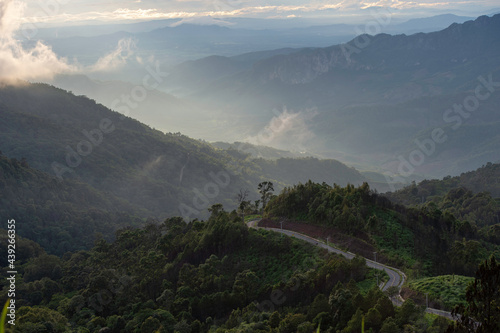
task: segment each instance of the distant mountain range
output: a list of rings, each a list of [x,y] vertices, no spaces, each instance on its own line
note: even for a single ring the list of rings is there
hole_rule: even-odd
[[[247,53],[237,56],[212,56],[186,62],[170,68],[159,92],[153,92],[133,110],[132,116],[163,131],[181,132],[193,137],[216,141],[246,141],[283,150],[306,151],[311,155],[337,159],[366,172],[384,173],[403,182],[456,174],[476,168],[486,163],[500,161],[498,130],[499,123],[495,111],[500,99],[495,82],[500,81],[500,39],[497,32],[500,28],[500,15],[493,15],[453,24],[441,31],[408,35],[360,35],[347,43],[327,47],[287,48]],[[117,109],[113,102],[121,95],[131,91],[134,85],[117,82],[97,82],[84,77],[57,77],[52,83],[95,99],[109,107]],[[137,44],[139,48],[146,45],[160,47],[170,39],[181,43],[183,34],[196,35],[202,27],[184,24],[141,33],[143,37]],[[420,165],[410,165],[411,172],[400,175],[413,152],[420,149],[417,143],[432,137],[432,131],[443,129],[447,141],[438,144]],[[240,43],[260,32],[242,31],[220,26],[204,26],[200,43],[212,43],[238,37]],[[489,96],[480,102],[474,116],[463,116],[454,111],[454,105],[460,105],[474,97],[478,84]],[[402,24],[408,28],[421,26],[421,31],[440,22],[460,22],[468,19],[451,15],[443,15],[431,18],[411,20]],[[258,135],[270,130],[273,122],[284,124],[264,140],[255,140]],[[92,37],[81,43],[80,47],[90,49],[100,37]],[[317,33],[325,27],[309,27],[309,33]],[[113,37],[118,40],[124,32]],[[209,47],[208,52],[217,52]]]
[[[222,20],[213,18],[202,21],[200,24],[171,19],[159,20],[129,24],[110,24],[44,28],[37,30],[37,36],[52,47],[57,54],[71,59],[76,58],[83,64],[91,63],[116,46],[120,39],[131,38],[136,42],[136,54],[146,57],[153,54],[166,65],[172,65],[189,59],[193,60],[211,55],[232,56],[244,53],[284,48],[323,47],[349,41],[361,31],[367,32],[364,24],[342,24],[320,19],[288,19],[226,18]],[[381,32],[395,34],[437,31],[455,23],[461,23],[474,18],[446,14],[425,18],[413,19],[403,22],[392,17],[389,21],[380,26]]]
[[[278,19],[238,18],[227,18],[221,19],[211,18],[213,19],[203,21],[197,24],[201,27],[206,26],[208,21],[213,25],[218,24],[224,26],[241,29],[258,30],[265,29],[269,31],[284,30],[289,30],[299,34],[307,33],[324,34],[329,32],[332,35],[351,34],[356,24],[331,24],[332,19],[327,20],[299,18],[286,20]],[[38,33],[41,38],[48,39],[64,38],[77,36],[84,37],[89,37],[115,33],[121,31],[131,33],[142,33],[166,27],[180,25],[182,19],[162,19],[150,21],[131,23],[81,25],[73,26],[42,28],[38,29]],[[412,29],[418,32],[428,32],[442,29],[453,23],[461,23],[474,18],[449,14],[442,14],[430,17],[415,18],[405,21],[394,19],[393,18],[386,28],[390,33],[413,33]],[[499,11],[492,11],[491,15],[497,14]],[[190,24],[185,22],[181,24]],[[328,27],[332,29],[325,29]]]
[[[405,22],[397,24],[389,27],[387,33],[399,34],[401,33],[410,34],[424,32],[431,32],[440,30],[449,26],[455,23],[459,24],[474,19],[473,17],[461,16],[450,14],[441,14],[436,16],[421,18],[411,19]]]
[[[313,151],[361,166],[393,172],[397,171],[400,155],[407,160],[412,150],[419,149],[414,140],[429,137],[435,128],[447,128],[447,141],[415,169],[414,176],[421,174],[435,176],[460,173],[500,159],[496,134],[499,124],[495,113],[500,97],[496,91],[500,78],[500,39],[497,32],[500,28],[500,14],[492,17],[485,16],[462,24],[454,24],[439,32],[392,36],[384,34],[374,36],[362,35],[348,43],[325,48],[303,49],[294,53],[277,55],[257,62],[252,67],[205,84],[204,88],[190,95],[191,99],[197,101],[207,109],[225,111],[228,116],[240,115],[246,124],[233,124],[240,132],[250,133],[264,127],[273,115],[271,110],[284,107],[298,113],[313,109],[313,116],[309,119],[308,128],[316,137],[306,147]],[[487,94],[477,107],[481,110],[469,118],[457,119],[462,116],[447,110],[474,98],[476,88]],[[248,115],[252,115],[253,127],[248,131]],[[177,78],[190,76],[177,73]],[[182,85],[190,86],[187,78]],[[191,66],[189,72],[191,76],[195,67]],[[200,69],[198,77],[205,77]],[[220,67],[222,59],[216,59]]]

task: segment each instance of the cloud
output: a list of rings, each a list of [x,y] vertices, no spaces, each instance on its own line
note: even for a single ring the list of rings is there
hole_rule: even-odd
[[[24,49],[19,41],[14,38],[14,32],[18,30],[20,26],[20,21],[25,5],[17,1],[5,0],[0,3],[0,80],[13,82],[20,80],[33,80],[52,77],[56,72],[73,72],[76,68],[69,64],[65,59],[61,59],[53,52],[51,48],[38,41],[31,49]]]
[[[233,23],[207,16],[207,17],[185,18],[181,20],[170,25],[171,27],[175,27],[183,24],[190,23],[188,24],[207,25],[231,26],[235,24]]]
[[[45,15],[37,8],[37,4],[46,2],[37,0],[25,0],[30,2],[30,8],[29,16],[25,20],[31,22],[38,22],[72,24],[89,20],[113,21],[128,20],[143,20],[198,17],[206,16],[221,17],[245,17],[262,15],[266,17],[278,14],[286,15],[315,15],[324,13],[330,15],[365,15],[364,9],[379,7],[402,10],[412,13],[417,10],[422,11],[437,9],[479,11],[496,8],[498,0],[450,0],[446,1],[422,0],[349,0],[334,1],[320,0],[290,0],[286,2],[275,0],[181,0],[169,1],[147,0],[132,0],[127,2],[118,0],[99,2],[95,0],[79,0],[65,1],[64,7],[58,12]],[[53,0],[48,2],[58,2],[63,0]]]
[[[135,44],[131,38],[126,39],[122,39],[119,41],[116,49],[108,54],[100,58],[94,65],[90,67],[90,71],[94,72],[101,71],[112,71],[122,67],[126,64],[128,59],[134,54],[133,49],[135,48]]]
[[[298,0],[285,2],[274,0],[265,1],[253,0],[179,0],[162,2],[155,0],[131,1],[126,3],[122,1],[114,1],[101,3],[94,0],[87,0],[84,5],[82,1],[71,1],[64,5],[66,12],[62,12],[51,15],[39,16],[35,9],[30,13],[34,16],[25,19],[30,22],[67,23],[83,22],[90,20],[110,21],[168,19],[202,17],[206,16],[219,17],[271,17],[278,14],[283,16],[294,15],[298,16],[307,15],[317,15],[323,12],[329,15],[344,15],[353,16],[366,14],[365,9],[381,7],[392,9],[405,10],[411,12],[418,10],[445,9],[449,10],[456,9],[476,8],[476,10],[496,7],[495,0],[451,0],[439,2],[431,0],[418,1],[414,0],[347,0],[337,1],[315,0]],[[89,12],[89,8],[100,8]]]
[[[15,83],[21,81],[29,81],[51,79],[57,74],[66,73],[79,73],[89,71],[111,71],[122,67],[133,54],[134,44],[131,39],[124,39],[119,41],[116,49],[98,60],[94,65],[87,67],[83,67],[77,63],[70,64],[66,58],[62,58],[55,54],[50,47],[38,41],[32,46],[24,48],[20,41],[15,38],[15,33],[20,29],[22,16],[26,5],[20,1],[8,0],[2,0],[0,3],[0,81],[11,83]]]
[[[299,112],[290,112],[285,108],[280,114],[276,109],[275,112],[276,116],[272,118],[270,122],[257,135],[246,138],[245,141],[257,145],[273,146],[277,148],[298,151],[303,151],[310,142],[316,138],[316,136],[310,128],[309,123],[317,114],[316,109],[311,109]]]

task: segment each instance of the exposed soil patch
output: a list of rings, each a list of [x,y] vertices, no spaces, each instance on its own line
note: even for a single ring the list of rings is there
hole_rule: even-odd
[[[353,235],[348,235],[336,228],[313,225],[303,222],[292,221],[287,219],[273,220],[265,218],[258,223],[258,227],[280,228],[280,221],[283,221],[283,229],[294,231],[325,241],[328,236],[329,238],[329,242],[349,251],[370,259],[374,259],[374,252],[377,250],[367,234],[363,232],[358,232]],[[386,257],[381,254],[377,254],[377,262],[387,263]]]

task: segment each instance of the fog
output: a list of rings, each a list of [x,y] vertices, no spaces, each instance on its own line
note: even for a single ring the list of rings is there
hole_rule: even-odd
[[[464,22],[474,18],[449,14],[406,20],[391,8],[373,9],[366,24],[341,24],[332,19],[331,24],[315,25],[309,20],[254,17],[180,17],[163,20],[89,26],[87,32],[84,26],[41,28],[36,36],[22,36],[19,29],[26,6],[14,1],[2,2],[1,20],[0,71],[3,80],[23,80],[49,83],[78,95],[85,95],[108,107],[164,132],[181,133],[197,139],[230,142],[240,141],[327,158],[336,158],[360,169],[381,172],[398,168],[399,157],[413,151],[415,138],[433,129],[442,120],[435,117],[474,86],[476,77],[470,75],[457,59],[448,59],[448,53],[454,47],[444,47],[438,38],[453,39],[446,28],[451,24]],[[497,156],[488,154],[478,159],[473,157],[474,147],[450,147],[443,145],[427,161],[426,165],[415,167],[415,177],[454,174],[480,165]],[[454,46],[462,58],[483,69],[484,75],[491,73],[493,67],[475,58],[475,53],[464,54],[463,41],[457,40]],[[400,45],[413,45],[418,38],[424,38],[429,45],[437,45],[431,53],[403,53]],[[496,38],[485,37],[473,41],[494,59]],[[483,122],[495,104],[495,96],[481,104],[487,110],[471,122]],[[445,82],[439,79],[448,69],[464,74],[459,80]],[[220,6],[241,8],[242,3],[220,2]],[[441,31],[437,34],[411,35],[417,31]],[[454,142],[460,142],[465,130],[452,134],[460,136]],[[392,38],[388,33],[408,33]],[[365,34],[372,32],[387,34],[374,36]],[[380,51],[381,47],[387,50],[383,55]]]

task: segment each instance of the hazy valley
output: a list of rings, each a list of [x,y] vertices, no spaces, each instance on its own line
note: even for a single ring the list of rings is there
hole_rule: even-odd
[[[415,167],[409,177],[403,177],[406,182],[424,177],[441,177],[475,169],[488,162],[498,162],[495,139],[485,133],[495,132],[494,107],[498,101],[498,59],[500,48],[495,32],[499,27],[499,15],[490,18],[482,17],[464,24],[455,24],[438,32],[409,35],[361,35],[342,44],[323,48],[282,49],[255,52],[234,56],[212,56],[172,66],[163,66],[164,59],[160,56],[156,65],[143,66],[142,71],[131,69],[124,72],[138,76],[137,83],[152,73],[159,75],[158,91],[147,91],[147,98],[138,95],[136,101],[131,97],[135,84],[95,81],[82,76],[56,77],[51,83],[79,94],[84,94],[117,111],[121,110],[159,130],[184,133],[192,137],[213,141],[243,141],[340,160],[364,170],[401,176],[401,158],[408,162],[412,151],[422,149],[417,143],[432,138],[432,130],[443,129],[446,140],[424,154],[425,161]],[[486,97],[479,101],[474,95],[477,86]],[[468,108],[460,113],[454,105]],[[273,131],[272,135],[263,135],[263,131]]]
[[[0,212],[3,220],[0,294],[5,303],[0,332],[99,332],[195,333],[242,332],[303,333],[497,332],[500,328],[500,291],[500,162],[500,13],[494,6],[448,11],[439,3],[429,3],[413,13],[413,2],[385,7],[350,3],[258,4],[252,1],[177,2],[165,5],[145,0],[136,2],[82,3],[40,5],[45,15],[39,20],[27,3],[0,3]],[[55,22],[61,13],[64,24]]]

